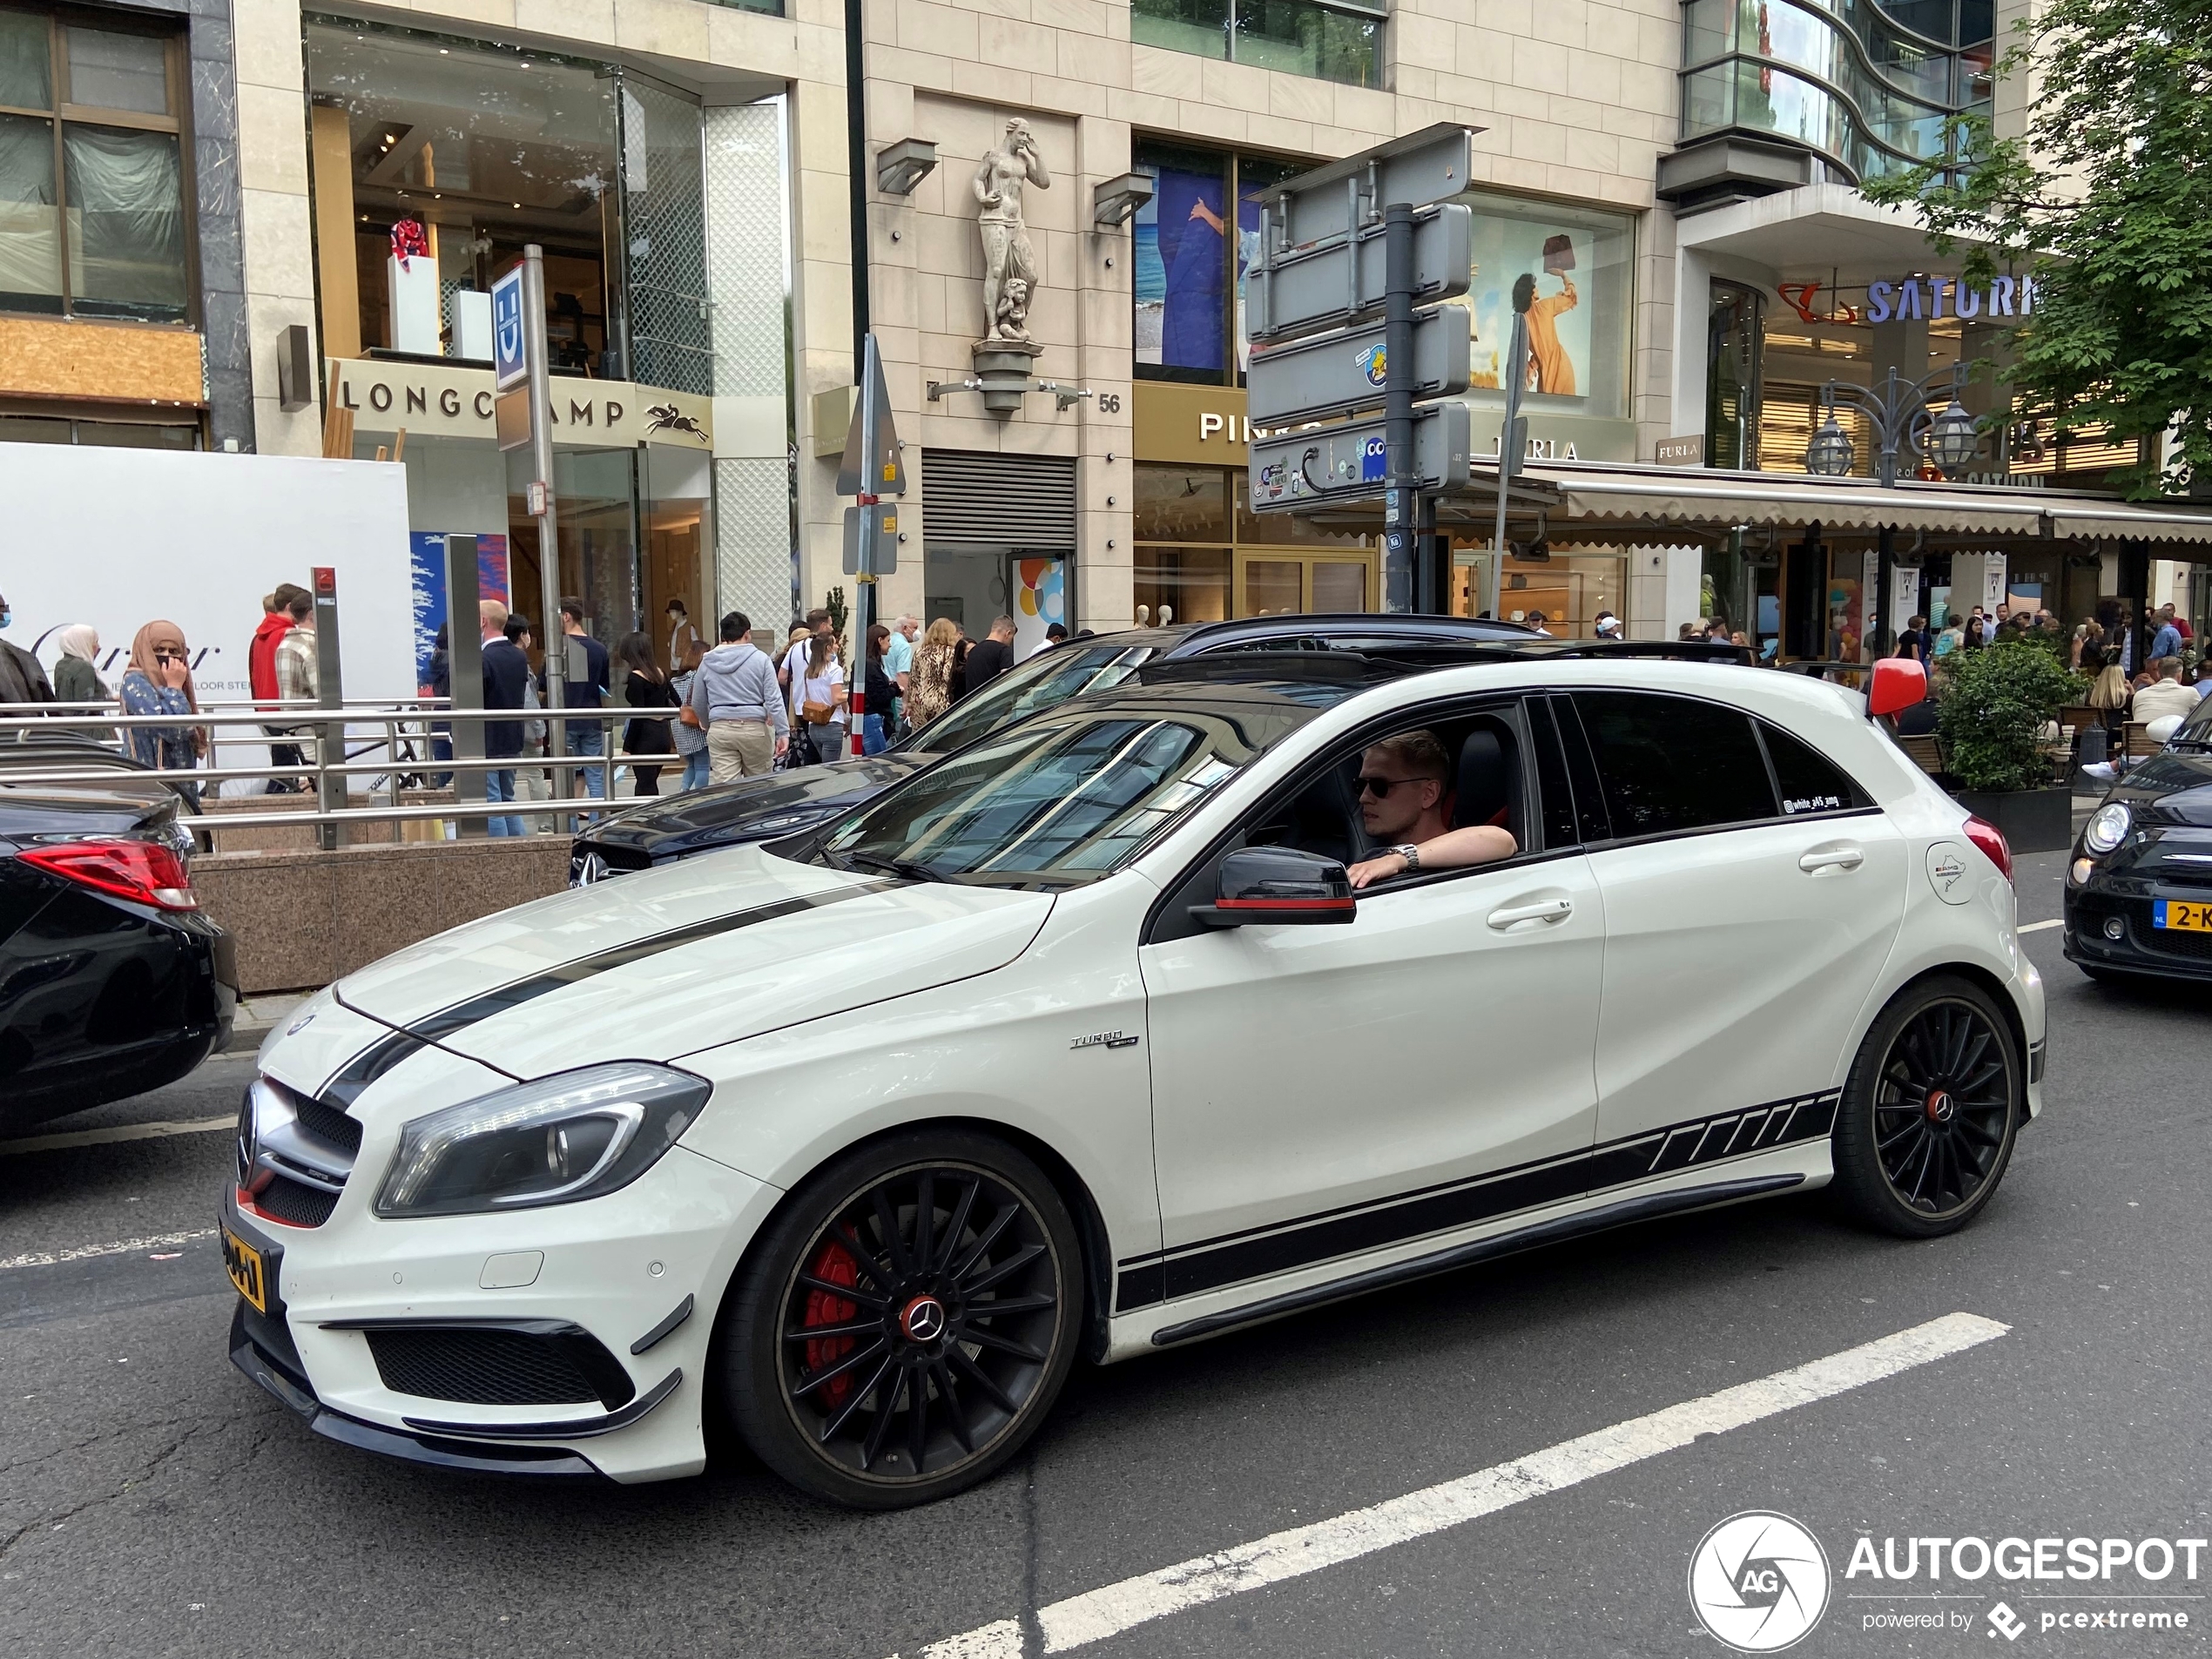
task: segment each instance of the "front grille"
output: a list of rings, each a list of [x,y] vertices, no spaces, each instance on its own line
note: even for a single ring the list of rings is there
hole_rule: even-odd
[[[2212,961],[2212,934],[2154,927],[2151,906],[2148,903],[2134,907],[2135,914],[2130,918],[2136,946],[2148,952],[2201,961]]]
[[[301,1127],[311,1134],[350,1156],[358,1156],[362,1135],[362,1123],[323,1101],[294,1095],[291,1101]]]
[[[338,1197],[277,1174],[258,1192],[252,1195],[253,1207],[271,1217],[297,1226],[319,1227],[327,1221],[335,1207]]]
[[[615,875],[650,869],[653,866],[650,853],[641,848],[623,845],[577,842],[572,849],[570,878],[571,887],[590,885]]]
[[[603,1400],[604,1390],[588,1379],[573,1357],[578,1342],[596,1349],[617,1372],[621,1367],[588,1335],[547,1336],[497,1328],[469,1329],[379,1329],[365,1333],[384,1386],[395,1392],[431,1399],[496,1406],[579,1404]]]

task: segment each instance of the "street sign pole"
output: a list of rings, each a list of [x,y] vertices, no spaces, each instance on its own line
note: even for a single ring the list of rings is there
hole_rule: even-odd
[[[1386,490],[1385,554],[1383,575],[1384,610],[1394,613],[1409,613],[1415,608],[1413,544],[1419,490],[1413,467],[1413,360],[1414,285],[1413,210],[1409,203],[1388,203],[1385,208],[1386,312],[1386,408],[1388,480]]]
[[[1492,556],[1480,583],[1480,614],[1498,618],[1501,595],[1508,482],[1520,471],[1526,441],[1519,410],[1528,351],[1526,312],[1533,295],[1533,283],[1524,276],[1514,289],[1514,313],[1505,378],[1506,407],[1500,433],[1496,482],[1497,501]]]
[[[896,570],[896,511],[882,498],[904,495],[904,473],[877,341],[871,332],[863,338],[859,393],[837,482],[839,494],[852,493],[857,506],[848,509],[845,570],[854,577],[854,601],[850,613],[853,634],[847,666],[849,753],[857,758],[863,752],[868,631],[875,617],[875,586],[880,577]]]
[[[563,706],[567,666],[566,644],[560,615],[561,575],[552,436],[550,421],[550,374],[547,356],[545,293],[542,246],[533,244],[525,246],[523,272],[523,321],[534,481],[528,493],[528,510],[537,520],[541,578],[537,624],[544,665],[547,748],[556,799],[566,799],[574,793],[574,780],[558,762],[566,757],[566,723],[555,717]]]

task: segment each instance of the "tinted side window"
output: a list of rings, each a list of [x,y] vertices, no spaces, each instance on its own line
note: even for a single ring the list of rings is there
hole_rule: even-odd
[[[1577,829],[1574,798],[1568,782],[1564,756],[1551,713],[1552,698],[1538,697],[1530,698],[1527,705],[1538,772],[1544,849],[1554,850],[1575,846],[1581,839]]]
[[[1777,817],[1774,790],[1749,716],[1737,710],[1684,698],[1634,693],[1592,692],[1574,695],[1596,759],[1614,835],[1620,838],[1671,833]]]
[[[1783,816],[1797,816],[1860,809],[1871,803],[1846,774],[1801,739],[1772,725],[1762,722],[1758,728],[1773,767]]]

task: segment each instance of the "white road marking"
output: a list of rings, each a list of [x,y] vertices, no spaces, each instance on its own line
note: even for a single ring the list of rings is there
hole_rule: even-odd
[[[0,1156],[26,1154],[175,1136],[212,1132],[234,1127],[239,1120],[236,1113],[199,1120],[168,1120],[0,1141]]]
[[[2015,930],[2016,934],[2022,934],[2062,927],[2063,919],[2055,919],[2017,926]]]
[[[1970,1349],[2006,1333],[2009,1326],[1973,1314],[1956,1312],[1850,1350],[1662,1409],[1431,1487],[1134,1577],[1046,1606],[1037,1615],[1046,1653],[1060,1653],[1109,1638],[1138,1625],[1372,1554],[1588,1480],[1689,1444],[1697,1436],[1727,1432]],[[1024,1649],[1020,1621],[1007,1618],[921,1648],[921,1659],[1019,1659]]]
[[[46,1266],[113,1255],[157,1251],[168,1246],[194,1243],[215,1236],[215,1228],[160,1234],[109,1244],[74,1247],[57,1251],[31,1252],[0,1260],[0,1271],[24,1268]]]

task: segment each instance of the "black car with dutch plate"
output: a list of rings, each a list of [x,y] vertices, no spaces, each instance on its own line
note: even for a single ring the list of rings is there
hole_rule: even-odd
[[[1333,651],[1388,653],[1392,649],[1530,640],[1541,637],[1522,624],[1435,616],[1360,613],[1288,616],[1131,630],[1081,638],[1036,654],[877,756],[806,767],[649,800],[591,826],[573,842],[569,884],[573,887],[728,846],[774,839],[807,830],[873,797],[939,758],[1069,698],[1123,684],[1147,663],[1235,651]]]
[[[2125,773],[2090,818],[2076,840],[2067,872],[2064,911],[2064,954],[2092,979],[2110,981],[2144,975],[2212,981],[2212,697],[2201,700],[2161,752]]]
[[[201,913],[189,878],[192,837],[178,822],[179,799],[165,786],[120,770],[111,781],[69,784],[12,779],[0,767],[0,1133],[17,1133],[44,1120],[158,1087],[188,1073],[227,1038],[235,1012],[237,980],[233,941]]]

